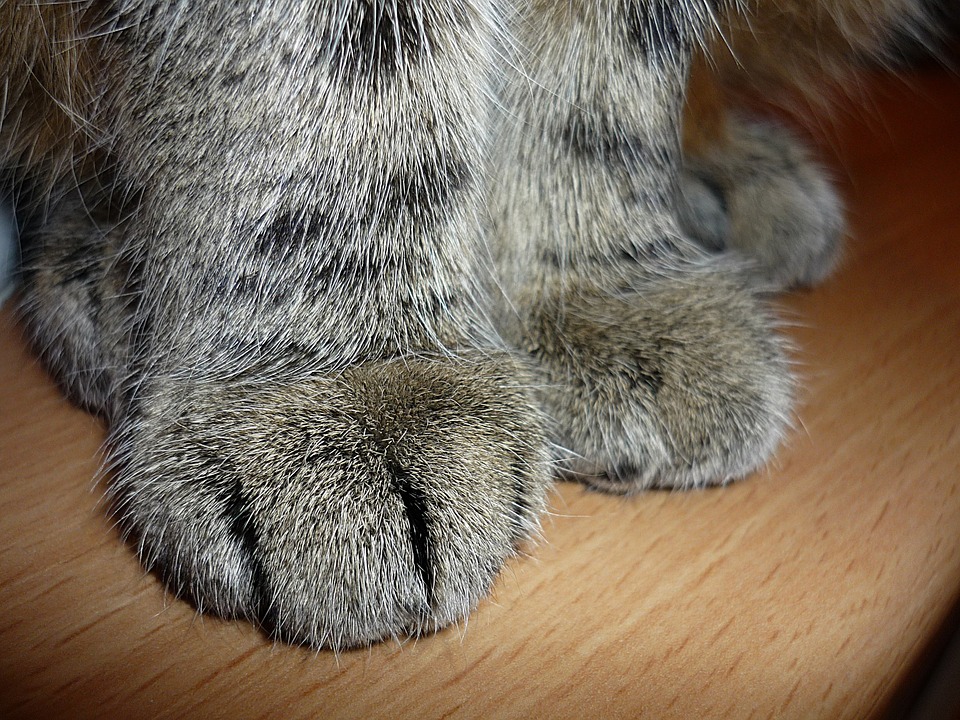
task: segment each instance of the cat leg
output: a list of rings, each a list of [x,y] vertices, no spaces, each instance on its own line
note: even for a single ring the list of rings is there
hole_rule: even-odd
[[[553,420],[554,440],[568,455],[560,458],[569,470],[606,489],[627,493],[654,486],[689,487],[738,478],[762,466],[777,446],[789,421],[792,386],[782,342],[774,331],[775,321],[754,291],[749,275],[733,257],[708,254],[680,230],[675,209],[680,161],[679,127],[683,93],[692,47],[715,11],[709,3],[620,2],[600,4],[564,1],[537,3],[518,21],[524,75],[504,94],[509,117],[495,145],[499,174],[493,183],[491,204],[505,297],[500,321],[505,333],[534,361],[541,374],[541,401]]]
[[[680,223],[684,230],[710,250],[734,250],[750,260],[757,282],[772,291],[818,283],[831,273],[839,261],[844,223],[842,203],[825,169],[816,161],[810,148],[781,122],[771,118],[765,120],[731,112],[719,79],[714,77],[706,61],[701,58],[694,65],[688,88],[684,126],[684,161],[678,206]]]
[[[125,356],[125,334],[130,331],[132,297],[123,292],[124,278],[129,270],[120,263],[119,252],[124,227],[99,205],[88,205],[80,188],[61,191],[51,205],[26,220],[21,232],[24,248],[21,270],[22,292],[18,311],[29,333],[32,345],[70,400],[92,413],[109,420],[115,410],[116,384],[129,358]]]
[[[488,591],[502,564],[536,529],[549,481],[540,418],[523,367],[504,348],[486,318],[478,202],[486,141],[493,17],[488,1],[261,3],[206,2],[183,12],[181,2],[121,3],[107,50],[111,76],[100,119],[112,134],[119,171],[142,188],[142,202],[125,227],[118,251],[129,315],[116,322],[125,363],[111,383],[110,488],[115,511],[146,566],[200,609],[249,618],[280,639],[338,649],[436,629],[463,618]],[[90,347],[102,342],[96,327],[76,323]]]
[[[771,290],[820,282],[834,269],[839,259],[843,224],[842,205],[828,173],[820,166],[806,142],[773,117],[762,119],[728,111],[750,97],[791,107],[829,108],[835,96],[857,91],[856,73],[870,57],[879,64],[897,63],[896,38],[913,37],[934,47],[942,33],[927,3],[910,0],[832,0],[828,2],[744,0],[734,11],[724,13],[705,50],[694,61],[689,84],[684,126],[685,172],[682,215],[685,227],[709,248],[732,248],[752,261],[757,279]]]

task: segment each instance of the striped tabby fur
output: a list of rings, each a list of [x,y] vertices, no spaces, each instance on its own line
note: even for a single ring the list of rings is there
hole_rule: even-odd
[[[25,246],[22,315],[39,353],[71,398],[107,419],[112,508],[146,566],[201,610],[250,619],[282,640],[338,649],[437,629],[464,617],[488,591],[505,559],[536,534],[552,475],[560,471],[614,492],[726,482],[763,466],[788,428],[794,383],[764,293],[821,279],[834,265],[842,226],[839,200],[803,145],[782,128],[727,112],[726,92],[743,81],[729,55],[696,61],[721,30],[765,82],[800,81],[846,66],[848,55],[878,48],[888,28],[923,20],[907,0],[846,2],[661,0],[265,0],[258,2],[126,0],[55,3],[0,0],[0,72],[4,93],[0,146],[7,187],[16,200]],[[779,22],[794,23],[797,48],[751,32]],[[696,64],[687,105],[686,157],[680,143],[685,89]],[[772,50],[789,55],[788,78],[779,77]]]

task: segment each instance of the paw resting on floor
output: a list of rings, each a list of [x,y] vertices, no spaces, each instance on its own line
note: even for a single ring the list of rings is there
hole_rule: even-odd
[[[0,2],[0,17],[16,42],[0,55],[8,122],[0,124],[3,171],[30,222],[22,307],[34,344],[67,393],[110,421],[111,501],[144,564],[200,609],[251,619],[279,639],[338,649],[429,632],[460,620],[477,604],[517,545],[535,533],[550,479],[551,440],[574,454],[566,469],[609,491],[699,486],[743,476],[766,462],[787,426],[792,387],[781,339],[758,291],[818,281],[835,265],[842,217],[836,195],[800,143],[776,126],[734,120],[730,142],[686,167],[685,236],[677,224],[680,112],[693,52],[722,6],[694,3],[297,2],[280,0],[256,11],[238,3],[199,3],[191,14],[171,2],[77,4]],[[497,285],[509,300],[497,308],[482,288]],[[81,80],[64,88],[43,85],[60,77]],[[496,332],[492,318],[513,314]]]
[[[831,273],[839,261],[844,224],[842,203],[825,170],[817,164],[805,146],[786,128],[776,123],[730,118],[730,139],[702,158],[687,158],[681,181],[680,218],[685,230],[710,250],[734,249],[753,261],[756,277],[765,289],[775,290],[817,284]]]
[[[630,493],[653,487],[690,488],[737,479],[761,467],[775,450],[789,423],[793,386],[782,345],[770,315],[734,268],[705,265],[671,273],[639,274],[629,283],[613,287],[588,280],[568,281],[555,293],[544,296],[525,327],[523,344],[543,376],[541,391],[544,405],[555,420],[556,442],[572,454],[562,466],[593,486],[617,493]]]
[[[492,357],[477,361],[417,360],[366,363],[329,378],[302,378],[295,381],[157,381],[145,389],[134,416],[120,425],[114,441],[124,462],[113,485],[116,509],[146,567],[156,570],[172,590],[204,610],[251,619],[280,640],[338,649],[429,632],[464,618],[486,594],[506,559],[536,532],[549,480],[538,412],[530,405],[510,359]]]

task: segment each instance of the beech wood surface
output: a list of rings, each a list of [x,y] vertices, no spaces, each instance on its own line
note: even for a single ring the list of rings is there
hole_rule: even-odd
[[[664,718],[866,718],[880,716],[920,680],[960,595],[960,82],[945,71],[924,71],[904,80],[876,78],[870,98],[824,123],[823,142],[848,201],[852,235],[843,268],[824,285],[780,300],[803,378],[796,431],[767,470],[730,487],[687,493],[655,492],[627,499],[592,493],[575,484],[559,484],[540,544],[504,571],[493,594],[463,626],[415,641],[335,655],[273,644],[248,624],[199,616],[143,571],[110,523],[93,480],[103,431],[97,422],[65,402],[26,348],[7,308],[0,318],[0,718],[619,717]]]

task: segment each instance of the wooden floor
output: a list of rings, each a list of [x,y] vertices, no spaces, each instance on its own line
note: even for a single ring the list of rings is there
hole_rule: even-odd
[[[7,312],[0,320],[0,718],[309,717],[411,717],[870,718],[906,706],[932,665],[960,591],[960,79],[932,71],[905,82],[880,79],[872,103],[834,119],[827,141],[838,177],[848,193],[853,238],[842,271],[822,287],[782,300],[805,384],[796,432],[767,471],[729,488],[685,494],[654,493],[631,499],[602,496],[570,484],[558,487],[540,547],[505,570],[493,596],[461,627],[402,646],[390,644],[339,656],[273,645],[245,624],[200,617],[142,572],[98,504],[101,491],[92,484],[102,431],[95,421],[67,405],[31,358]]]

